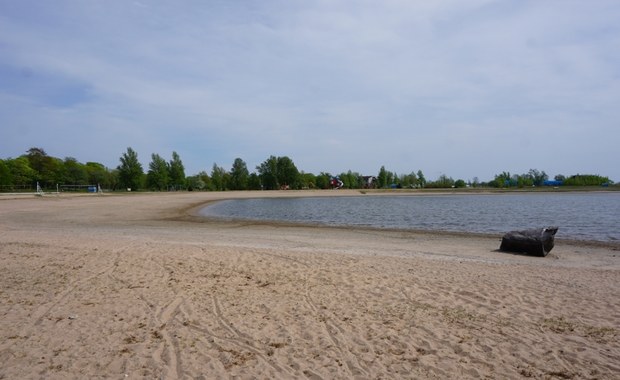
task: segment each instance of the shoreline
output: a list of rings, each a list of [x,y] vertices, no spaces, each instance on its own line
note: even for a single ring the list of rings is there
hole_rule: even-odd
[[[401,232],[419,234],[427,234],[443,236],[494,238],[501,239],[503,232],[473,232],[407,228],[391,228],[349,225],[330,225],[326,224],[282,221],[219,217],[200,215],[199,210],[211,204],[223,201],[240,199],[330,197],[383,196],[406,196],[479,195],[530,194],[546,193],[528,189],[524,191],[514,190],[493,189],[489,192],[485,191],[456,189],[449,191],[445,189],[423,189],[421,193],[419,189],[400,189],[396,190],[386,189],[371,189],[369,194],[365,194],[366,190],[350,189],[330,190],[291,190],[269,191],[234,191],[212,192],[138,192],[128,193],[124,192],[95,194],[85,193],[49,193],[41,196],[33,194],[3,197],[0,192],[0,206],[2,201],[17,200],[25,200],[43,198],[56,198],[61,199],[99,197],[170,197],[187,195],[207,199],[183,206],[177,210],[169,210],[169,215],[164,219],[178,221],[190,221],[203,224],[207,222],[290,227],[353,229],[372,231]],[[577,246],[604,248],[620,252],[620,241],[608,241],[585,239],[579,239],[556,237],[555,242]],[[558,195],[587,192],[614,193],[610,190],[591,189],[580,191],[559,191]]]
[[[620,359],[620,258],[613,248],[558,242],[547,258],[499,253],[497,237],[361,229],[197,220],[191,211],[205,203],[232,197],[251,197],[254,193],[141,194],[110,196],[41,197],[0,201],[0,369],[0,378],[91,378],[95,377],[142,378],[391,378],[618,378]]]
[[[245,218],[241,217],[211,216],[202,214],[200,211],[212,204],[224,201],[241,199],[236,197],[231,197],[222,199],[213,200],[203,204],[198,205],[187,210],[192,216],[197,218],[196,222],[203,220],[209,220],[217,222],[249,224],[261,224],[277,226],[298,226],[303,227],[326,228],[357,229],[371,231],[406,232],[421,234],[425,233],[446,236],[451,236],[496,238],[501,239],[504,233],[510,231],[498,232],[480,232],[418,228],[378,227],[367,225],[333,224],[314,222],[293,221]],[[568,237],[556,237],[554,241],[574,245],[598,247],[612,249],[620,251],[620,241],[609,240],[579,239]],[[432,195],[439,196],[461,194],[457,193],[425,194],[418,193],[414,194],[405,193],[397,194],[383,193],[375,194],[364,194],[356,195],[352,189],[347,194],[333,195],[333,197],[341,196],[345,197],[384,196],[427,196]],[[321,195],[321,196],[305,193],[297,196],[293,195],[287,196],[269,196],[269,198],[315,198],[330,197],[330,195]],[[501,195],[498,193],[470,193],[466,195]],[[249,196],[242,199],[260,199],[265,197],[257,196],[255,197]]]

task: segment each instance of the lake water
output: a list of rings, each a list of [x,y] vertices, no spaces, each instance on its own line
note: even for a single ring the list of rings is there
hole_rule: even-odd
[[[559,226],[556,237],[581,240],[620,241],[620,193],[559,193],[484,194],[427,195],[421,196],[378,196],[366,195],[349,197],[281,198],[265,198],[222,201],[203,208],[200,213],[204,216],[231,219],[276,221],[337,226],[359,226],[379,228],[487,233],[503,233],[508,231],[549,226]]]

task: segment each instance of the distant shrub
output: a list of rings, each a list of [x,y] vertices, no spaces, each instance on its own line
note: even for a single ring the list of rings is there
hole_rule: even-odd
[[[569,177],[564,180],[564,185],[569,186],[599,186],[612,183],[608,177],[604,177],[599,175],[582,175],[578,174]]]

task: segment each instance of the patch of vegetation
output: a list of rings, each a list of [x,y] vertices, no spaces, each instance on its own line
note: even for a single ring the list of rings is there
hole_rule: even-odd
[[[543,319],[542,323],[543,327],[556,333],[560,333],[573,332],[575,329],[575,323],[567,321],[563,316],[558,318],[549,318]]]
[[[476,315],[467,311],[463,307],[451,308],[446,307],[442,309],[441,313],[443,317],[447,322],[452,323],[462,323],[468,321],[474,321],[483,320],[484,318]]]
[[[564,316],[560,317],[546,318],[542,320],[541,326],[545,329],[552,331],[559,334],[572,333],[580,336],[597,339],[598,340],[614,337],[618,335],[617,329],[610,327],[602,327],[592,326],[567,320]]]

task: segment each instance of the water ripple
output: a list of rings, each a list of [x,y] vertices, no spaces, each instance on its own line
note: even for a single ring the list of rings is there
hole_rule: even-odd
[[[361,226],[397,229],[413,229],[489,233],[502,233],[507,231],[556,225],[560,227],[557,237],[583,240],[620,241],[620,193],[589,193],[535,194],[522,194],[479,195],[395,196],[326,197],[308,198],[264,198],[223,201],[203,208],[200,213],[204,216],[221,218],[314,223],[336,226]]]

